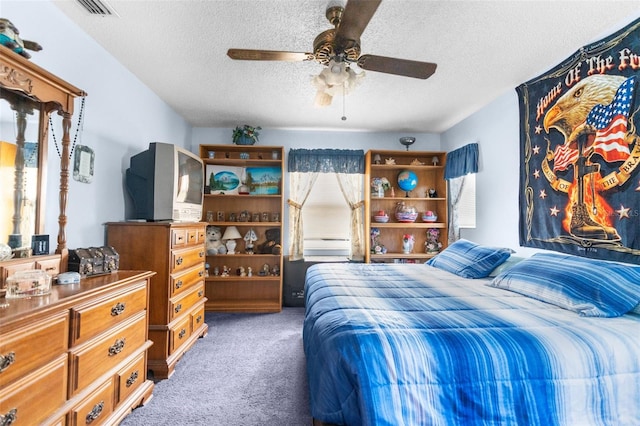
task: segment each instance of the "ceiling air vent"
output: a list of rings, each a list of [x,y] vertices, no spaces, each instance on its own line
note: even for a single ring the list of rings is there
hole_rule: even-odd
[[[100,0],[76,0],[88,13],[92,15],[105,16],[118,16],[118,15],[113,8],[105,2]]]

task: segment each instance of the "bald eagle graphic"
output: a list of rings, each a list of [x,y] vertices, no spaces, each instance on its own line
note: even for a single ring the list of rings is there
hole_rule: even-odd
[[[630,156],[627,140],[627,126],[630,107],[632,103],[635,77],[628,78],[623,76],[607,75],[595,75],[584,78],[558,99],[556,103],[544,116],[543,127],[548,134],[553,127],[564,136],[564,143],[557,146],[553,151],[554,171],[562,171],[574,165],[574,183],[569,192],[570,199],[567,210],[567,219],[562,224],[568,232],[576,237],[599,240],[620,240],[618,233],[612,226],[608,215],[595,215],[598,210],[608,212],[612,210],[605,200],[595,192],[600,190],[595,186],[596,176],[600,170],[599,164],[591,162],[593,154],[599,154],[605,162],[623,161]],[[591,184],[592,191],[588,201],[583,187],[587,184]],[[587,201],[591,203],[593,216],[587,208]]]

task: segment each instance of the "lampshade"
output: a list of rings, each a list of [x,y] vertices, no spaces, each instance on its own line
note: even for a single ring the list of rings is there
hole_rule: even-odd
[[[235,239],[242,238],[236,226],[228,226],[225,230],[222,240],[231,240]]]
[[[317,88],[316,101],[316,106],[326,106],[330,104],[334,95],[339,94],[345,95],[350,93],[359,83],[362,77],[364,77],[364,72],[357,73],[344,62],[338,62],[331,60],[327,66],[318,75],[313,77],[312,84]]]

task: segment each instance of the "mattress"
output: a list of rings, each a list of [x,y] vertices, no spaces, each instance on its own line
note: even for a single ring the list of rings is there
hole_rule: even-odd
[[[308,269],[305,281],[306,312],[303,332],[312,416],[319,421],[343,425],[640,425],[640,315],[629,314],[614,318],[582,317],[573,312],[502,289],[486,286],[490,279],[467,279],[424,264],[318,264]]]

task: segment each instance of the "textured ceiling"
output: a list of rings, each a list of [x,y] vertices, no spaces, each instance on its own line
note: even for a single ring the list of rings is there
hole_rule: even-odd
[[[501,95],[558,63],[584,45],[603,37],[640,15],[640,6],[634,1],[473,1],[384,0],[361,37],[362,53],[438,63],[437,71],[430,79],[422,80],[367,71],[361,84],[345,98],[337,96],[330,107],[314,107],[315,90],[310,78],[322,70],[322,66],[314,62],[295,63],[234,61],[225,56],[228,48],[266,49],[310,52],[315,35],[331,27],[324,15],[328,0],[183,0],[177,1],[107,0],[118,16],[105,18],[90,15],[74,0],[52,0],[60,9],[191,124],[197,127],[232,127],[246,123],[270,128],[432,132],[441,133]],[[345,107],[347,120],[341,120]]]

